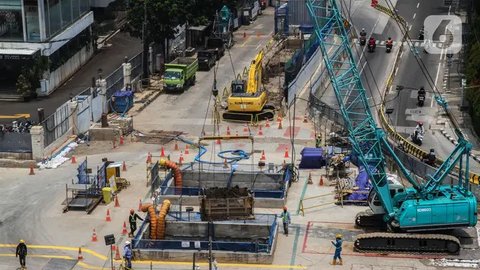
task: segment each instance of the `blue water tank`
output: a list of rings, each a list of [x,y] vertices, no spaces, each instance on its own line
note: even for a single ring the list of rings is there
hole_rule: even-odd
[[[113,97],[113,109],[118,113],[123,113],[128,111],[133,105],[133,95],[134,97],[133,91],[118,91],[113,94],[112,99]]]

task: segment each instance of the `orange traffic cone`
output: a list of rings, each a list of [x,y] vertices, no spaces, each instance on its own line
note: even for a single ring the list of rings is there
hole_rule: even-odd
[[[117,250],[116,249],[115,245],[111,245],[111,250],[113,251]]]
[[[96,231],[94,227],[91,241],[93,242],[97,242],[98,241]]]
[[[142,201],[140,198],[139,201],[138,211],[141,211],[142,207]]]
[[[115,196],[115,203],[114,207],[120,207],[120,205],[118,200],[118,196],[119,195]]]
[[[150,152],[148,152],[147,157],[146,163],[152,163],[152,156]]]
[[[72,154],[71,160],[71,164],[75,164],[76,162],[76,157],[73,155]]]
[[[188,155],[189,153],[189,148],[188,144],[186,144],[185,149],[185,155]]]
[[[164,147],[162,145],[161,150],[160,158],[161,157],[165,157]]]
[[[175,142],[174,150],[177,151],[179,150],[178,144],[179,143]]]
[[[231,134],[231,132],[229,126],[227,126],[227,133],[226,133],[229,137]]]
[[[260,160],[266,160],[266,158],[264,150],[262,150],[262,154]]]
[[[270,127],[269,119],[267,117],[265,127],[268,128]]]
[[[282,125],[282,121],[280,118],[280,121],[278,123],[278,129],[282,129],[283,128]]]
[[[219,139],[217,139],[216,142],[216,144],[220,145],[221,144],[221,140]]]
[[[123,161],[122,170],[123,171],[127,171],[127,169],[125,161]]]
[[[120,136],[119,145],[124,145],[124,136],[122,135]]]
[[[30,168],[29,175],[35,175],[34,170],[34,165],[32,165],[34,164],[30,165]]]
[[[277,116],[277,122],[278,122],[282,121],[282,117],[281,116]]]
[[[289,147],[285,148],[285,151],[284,158],[289,158],[288,148]]]
[[[83,260],[83,255],[82,254],[81,247],[79,247],[78,254],[78,260]]]
[[[111,222],[110,212],[108,208],[107,210],[106,219],[105,218],[106,222]]]
[[[319,183],[319,186],[323,186],[324,184],[323,175],[321,175]]]
[[[258,136],[263,136],[262,126],[260,123],[259,127]]]
[[[122,235],[127,235],[128,233],[126,225],[126,224],[125,220],[123,224]]]
[[[179,159],[179,165],[182,165],[184,160],[183,153],[181,152]]]
[[[244,124],[244,128],[243,131],[244,133],[248,133],[249,132],[247,124]]]
[[[119,254],[119,249],[120,248],[116,247],[116,251],[115,258],[113,259],[117,260],[121,260],[120,253]]]

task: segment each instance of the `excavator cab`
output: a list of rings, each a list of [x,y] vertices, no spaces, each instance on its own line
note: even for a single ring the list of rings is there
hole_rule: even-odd
[[[239,94],[246,93],[246,81],[244,80],[233,80],[231,84],[231,90],[232,94]]]

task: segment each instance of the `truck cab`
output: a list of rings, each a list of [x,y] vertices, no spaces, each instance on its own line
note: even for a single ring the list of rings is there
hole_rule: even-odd
[[[198,50],[197,56],[199,68],[199,70],[209,71],[215,64],[216,60],[217,56],[216,58],[215,50],[200,50],[199,52]]]
[[[225,52],[225,47],[223,39],[214,37],[209,37],[208,39],[207,37],[206,49],[209,50],[213,50],[215,54],[217,60],[224,56]]]

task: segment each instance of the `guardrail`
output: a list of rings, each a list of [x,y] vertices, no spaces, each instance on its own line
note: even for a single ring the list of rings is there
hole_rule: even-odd
[[[413,143],[396,132],[395,130],[388,122],[385,115],[385,104],[386,96],[393,82],[394,74],[399,62],[400,56],[404,46],[405,34],[402,40],[400,47],[397,54],[393,65],[387,80],[386,88],[385,89],[383,98],[383,102],[378,112],[381,122],[382,127],[386,130],[391,139],[392,139],[399,145],[402,150],[411,155],[417,158],[422,161],[422,160],[428,153]],[[389,8],[377,4],[376,9],[388,15],[394,19],[397,20],[405,26],[407,25],[403,17],[395,15]],[[469,171],[470,177],[469,182],[473,184],[480,185],[480,175],[476,173]],[[437,157],[435,164],[438,165],[442,164],[444,161]],[[455,172],[458,173],[459,172],[459,168],[455,166]]]

